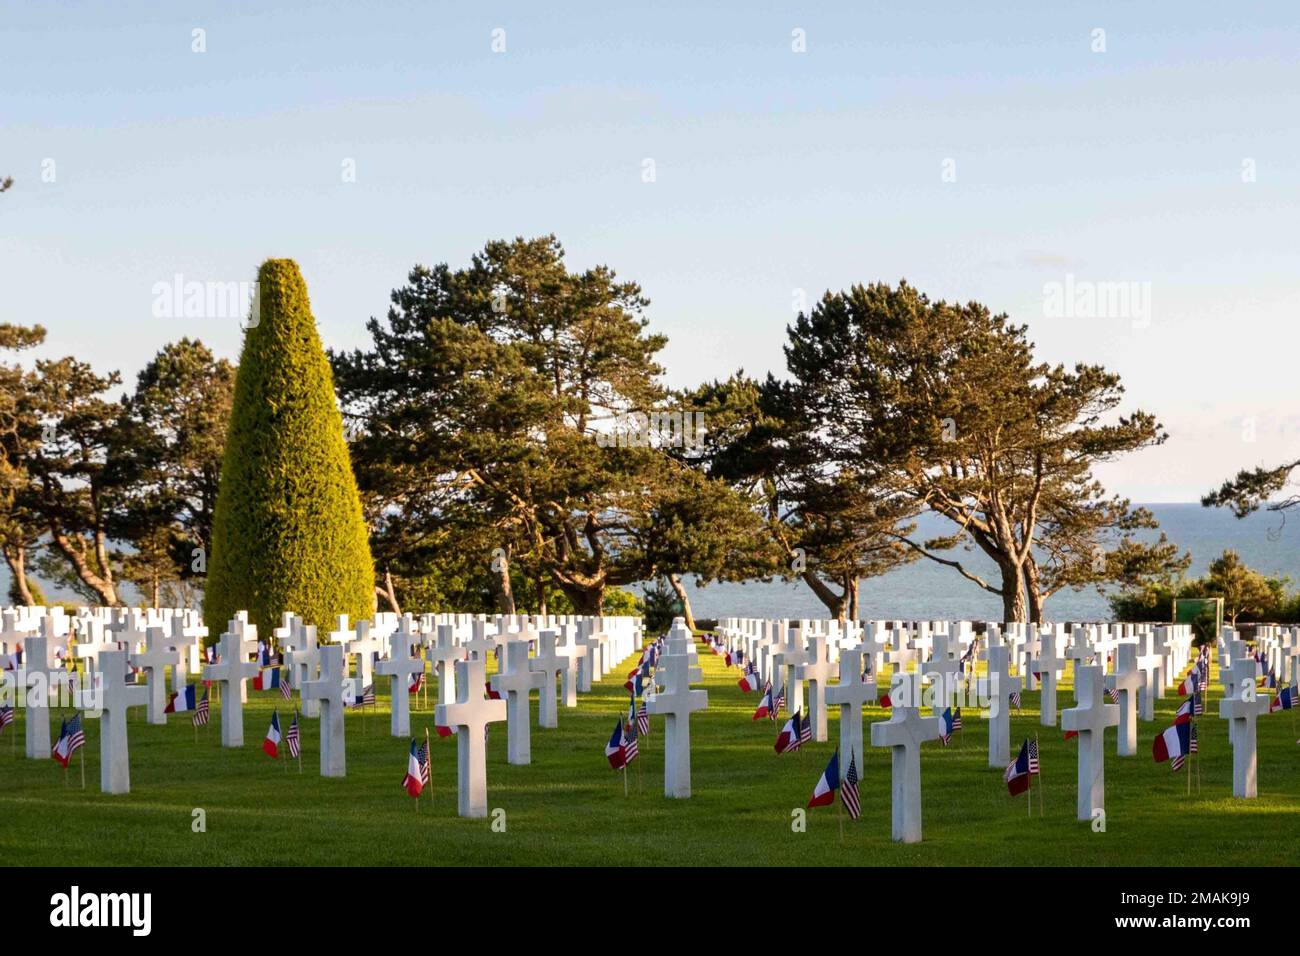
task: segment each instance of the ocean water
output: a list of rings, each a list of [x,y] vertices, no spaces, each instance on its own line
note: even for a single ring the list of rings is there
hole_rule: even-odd
[[[1192,555],[1191,575],[1203,574],[1212,560],[1229,547],[1238,551],[1248,565],[1272,576],[1287,576],[1300,588],[1300,512],[1285,522],[1280,514],[1256,514],[1240,521],[1223,509],[1206,509],[1196,504],[1148,505],[1171,540]],[[1001,600],[961,577],[955,570],[923,559],[879,577],[864,581],[860,588],[860,616],[870,619],[951,619],[1000,620]],[[827,611],[804,583],[776,581],[700,586],[688,576],[686,583],[695,616],[822,617]],[[1048,619],[1061,621],[1105,619],[1110,616],[1105,597],[1094,590],[1058,592],[1045,605]],[[994,565],[980,552],[957,549],[947,556],[961,559],[971,571],[995,582]],[[946,520],[928,515],[918,524],[921,538],[948,532]],[[78,601],[72,592],[45,587],[49,599]],[[8,593],[8,572],[0,564],[0,583]],[[138,602],[139,596],[126,587],[124,599]]]
[[[1285,520],[1277,513],[1257,513],[1239,521],[1227,510],[1202,508],[1198,503],[1147,504],[1170,539],[1192,555],[1191,577],[1204,574],[1210,562],[1228,548],[1237,550],[1248,565],[1270,576],[1287,576],[1300,587],[1300,512]],[[962,577],[957,571],[924,558],[862,583],[859,590],[860,616],[865,619],[948,619],[1001,620],[1001,599]],[[828,612],[804,582],[749,582],[742,584],[716,583],[701,587],[689,577],[685,583],[696,617],[746,616],[759,617],[822,617]],[[1044,607],[1047,619],[1058,621],[1108,619],[1111,615],[1105,596],[1092,588],[1081,591],[1064,590],[1052,596]],[[957,549],[944,555],[961,561],[972,572],[996,585],[996,568],[982,552]],[[918,539],[949,533],[950,523],[936,515],[919,522]],[[1158,538],[1158,530],[1143,537]]]

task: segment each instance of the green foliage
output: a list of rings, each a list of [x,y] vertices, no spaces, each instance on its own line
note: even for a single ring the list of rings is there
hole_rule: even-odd
[[[957,561],[897,531],[898,541],[1002,598],[1005,621],[1041,620],[1043,602],[1060,588],[1105,584],[1113,573],[1143,567],[1162,575],[1181,559],[1167,541],[1153,548],[1138,542],[1129,533],[1151,523],[1125,499],[1108,496],[1093,474],[1093,466],[1165,441],[1162,426],[1146,411],[1118,412],[1124,391],[1118,376],[1094,365],[1052,366],[1037,360],[1026,328],[978,303],[935,302],[903,281],[897,287],[876,283],[825,296],[789,329],[786,359],[808,459],[843,472],[866,512],[901,521],[925,510],[949,519],[967,545],[976,547],[997,564],[998,578],[987,581]],[[1122,562],[1110,562],[1105,552],[1117,537],[1128,542]]]
[[[656,357],[666,339],[647,330],[646,301],[637,283],[617,279],[607,266],[570,271],[558,240],[550,237],[490,242],[464,269],[416,267],[407,286],[394,291],[386,321],[370,320],[371,349],[332,355],[342,403],[358,433],[352,447],[381,568],[409,580],[427,574],[439,553],[450,549],[471,557],[492,590],[496,610],[513,611],[517,604],[536,606],[556,588],[578,612],[600,613],[606,589],[636,583],[669,569],[687,568],[707,578],[731,573],[737,560],[749,560],[758,523],[746,500],[658,447],[614,447],[597,441],[601,423],[631,412],[648,412],[667,398]]]
[[[1236,551],[1229,549],[1212,562],[1205,577],[1189,580],[1164,580],[1126,589],[1107,598],[1116,620],[1140,622],[1171,622],[1174,599],[1223,597],[1225,621],[1234,625],[1239,622],[1291,622],[1300,620],[1300,594],[1289,593],[1287,578],[1270,578],[1244,565]]]
[[[675,592],[666,581],[659,580],[643,586],[643,604],[646,630],[648,634],[654,635],[666,632],[669,628],[674,617],[681,615],[682,611],[681,603]]]
[[[240,608],[249,610],[250,620],[264,629],[274,625],[283,611],[294,610],[310,623],[325,626],[341,613],[358,620],[370,616],[374,606],[374,573],[361,506],[333,390],[332,373],[320,343],[303,278],[293,260],[267,260],[259,271],[260,321],[246,331],[238,372],[214,518],[203,616],[209,628],[222,629]]]
[[[1300,503],[1300,497],[1290,495],[1275,501],[1270,499],[1288,485],[1292,474],[1300,465],[1300,460],[1293,460],[1274,467],[1263,467],[1241,471],[1232,479],[1224,482],[1220,488],[1203,496],[1201,504],[1206,507],[1229,507],[1237,518],[1243,518],[1263,507],[1270,511],[1288,511]]]

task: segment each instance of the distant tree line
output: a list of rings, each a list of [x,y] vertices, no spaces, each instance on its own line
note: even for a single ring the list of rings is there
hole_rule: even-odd
[[[934,301],[907,284],[872,284],[826,295],[787,328],[784,375],[755,379],[741,370],[691,389],[669,389],[658,357],[667,339],[652,331],[641,287],[604,266],[572,271],[555,236],[490,242],[464,266],[415,266],[382,318],[370,318],[366,348],[328,353],[375,561],[375,602],[390,610],[617,611],[637,607],[627,587],[644,582],[657,614],[689,609],[684,578],[710,582],[778,578],[803,581],[835,617],[856,616],[858,584],[913,560],[933,561],[1001,600],[1006,621],[1042,620],[1046,602],[1063,588],[1146,590],[1177,578],[1190,562],[1156,527],[1152,514],[1104,491],[1093,466],[1163,442],[1166,435],[1150,413],[1123,409],[1120,378],[1097,365],[1055,366],[1037,361],[1025,328],[979,304]],[[0,546],[11,575],[11,601],[41,601],[34,573],[101,604],[121,604],[121,582],[134,584],[149,603],[193,603],[202,589],[236,370],[198,341],[183,339],[160,350],[124,395],[118,373],[100,374],[74,356],[23,363],[18,354],[43,342],[42,326],[2,325],[0,346],[14,357],[0,366]],[[950,531],[928,541],[915,533],[921,514],[941,515]],[[997,570],[987,579],[971,567],[968,553],[981,552]]]

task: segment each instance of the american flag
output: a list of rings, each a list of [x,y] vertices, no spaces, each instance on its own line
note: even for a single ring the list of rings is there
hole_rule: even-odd
[[[801,744],[811,742],[813,735],[810,715],[806,715],[803,719],[799,731],[799,736]]]
[[[1189,753],[1198,753],[1198,743],[1197,724],[1193,721],[1189,735]]]
[[[639,753],[637,727],[634,721],[625,722],[622,738],[622,746],[624,757],[624,767],[636,759]]]
[[[1020,711],[1021,707],[1021,696],[1019,690],[1012,690],[1009,696],[1009,700],[1011,705],[1015,710]]]
[[[954,710],[953,714],[952,729],[954,730],[958,730],[962,729],[962,720],[960,708],[959,707]]]
[[[770,715],[774,721],[784,706],[786,701],[786,690],[783,684],[777,695]]]
[[[375,690],[373,684],[368,684],[360,693],[353,702],[352,706],[357,706],[374,705],[376,702]]]
[[[300,732],[297,712],[295,710],[295,715],[291,724],[287,731],[285,738],[289,753],[291,758],[298,758],[300,753]]]
[[[650,722],[648,712],[645,704],[643,700],[636,714],[636,719],[638,730],[638,735],[648,735],[650,727]]]
[[[1106,694],[1111,703],[1119,703],[1119,694],[1117,688],[1107,687],[1106,690]]]
[[[59,737],[50,755],[66,769],[74,752],[85,744],[85,738],[81,720],[81,715],[77,712],[70,721],[64,720],[62,724]]]
[[[199,702],[192,718],[192,723],[194,727],[205,725],[209,722],[209,692],[205,689],[204,695]]]
[[[1038,740],[1035,738],[1029,742],[1028,758],[1029,756],[1029,773],[1034,774],[1039,774],[1039,757]]]
[[[417,752],[417,758],[420,765],[420,773],[422,784],[427,787],[431,782],[430,757],[428,740],[425,743],[421,744]]]
[[[855,820],[860,817],[859,778],[856,766],[855,756],[851,754],[851,762],[846,776],[841,785],[841,797],[843,804],[851,819]]]
[[[292,691],[291,684],[287,676],[282,675],[282,678],[280,684],[280,688],[282,696],[285,700],[291,699]]]
[[[14,708],[11,706],[0,707],[0,729],[13,722],[15,718]]]

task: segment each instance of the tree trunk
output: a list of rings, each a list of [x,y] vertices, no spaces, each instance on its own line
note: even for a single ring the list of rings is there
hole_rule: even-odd
[[[491,572],[490,583],[498,613],[512,615],[516,613],[516,607],[510,577],[510,553],[508,548],[501,548],[494,551],[490,564]]]
[[[1002,585],[1001,589],[1004,607],[1004,623],[1026,623],[1027,617],[1024,574],[1021,566],[1009,561],[1000,562]]]
[[[598,583],[584,586],[556,581],[574,606],[574,613],[581,615],[596,616],[602,614],[603,602],[603,596],[606,585],[602,575]]]
[[[837,619],[842,619],[847,601],[847,594],[837,594],[812,571],[803,571],[801,577],[808,585],[827,608],[831,615]]]
[[[1027,596],[1029,621],[1034,624],[1041,624],[1043,620],[1043,606],[1044,600],[1042,596],[1037,564],[1031,559],[1025,566],[1025,587]]]
[[[544,616],[548,614],[548,604],[544,572],[539,569],[537,573],[535,586],[537,591],[537,596],[538,612],[539,616]]]
[[[161,604],[161,580],[159,574],[155,573],[152,575],[151,588],[152,608],[156,610],[160,608]]]
[[[113,580],[111,568],[107,563],[107,555],[101,542],[96,544],[96,553],[102,575],[94,572],[86,560],[84,551],[74,547],[70,538],[51,521],[51,541],[72,567],[78,578],[98,596],[104,605],[115,607],[120,605]]]
[[[392,612],[400,616],[402,612],[396,593],[391,571],[386,568],[383,577],[384,582],[382,587],[376,583],[375,590],[377,596],[382,598]]]
[[[30,591],[25,571],[25,549],[21,547],[13,547],[5,546],[2,552],[11,574],[12,582],[11,589],[12,597],[24,605],[29,607],[34,606],[35,602]]]
[[[694,631],[696,627],[690,602],[679,574],[672,573],[668,575],[669,583],[682,605],[685,624],[690,630]]]
[[[852,621],[858,620],[859,616],[859,589],[860,579],[855,576],[852,576],[846,579],[846,587],[849,596],[848,619]]]

